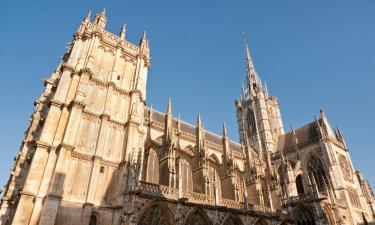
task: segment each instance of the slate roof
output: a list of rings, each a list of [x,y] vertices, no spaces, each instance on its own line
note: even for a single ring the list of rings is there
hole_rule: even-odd
[[[295,128],[295,133],[298,140],[298,145],[304,145],[310,143],[316,142],[319,138],[319,135],[317,126],[315,122],[312,122],[300,128],[296,129]],[[276,151],[286,150],[294,147],[293,134],[292,130],[291,132],[286,133],[283,135],[279,136],[278,140],[277,149]]]
[[[220,145],[222,145],[222,136],[214,133],[207,130],[205,130],[205,139],[210,142]],[[181,130],[182,132],[187,133],[188,133],[195,136],[196,134],[196,126],[187,122],[181,120],[181,125],[180,123]],[[165,113],[163,113],[153,109],[152,118],[150,119],[164,125]],[[233,150],[237,152],[242,153],[241,146],[239,143],[232,140],[230,140],[230,145],[229,147]],[[149,118],[149,112],[150,108],[146,106],[145,111],[145,118]],[[174,117],[173,118],[173,127],[177,129],[177,124],[178,118]]]

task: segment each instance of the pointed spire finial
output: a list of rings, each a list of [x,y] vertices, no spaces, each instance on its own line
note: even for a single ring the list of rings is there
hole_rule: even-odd
[[[120,35],[120,39],[123,40],[125,39],[126,31],[126,24],[124,23],[121,30]]]
[[[247,79],[249,87],[249,91],[251,94],[251,92],[255,93],[257,91],[253,89],[260,88],[262,87],[261,82],[259,77],[255,70],[255,68],[253,64],[249,48],[247,42],[247,34],[244,32],[242,36],[243,36],[245,49],[246,64],[247,70]]]
[[[178,115],[177,126],[177,131],[180,132],[181,130],[181,123],[180,114]]]
[[[223,137],[226,138],[228,137],[226,126],[226,124],[227,123],[223,122]]]
[[[106,13],[106,8],[103,8],[102,11],[103,15],[107,14]]]
[[[201,115],[202,114],[198,113],[197,123],[197,127],[202,127],[201,116]]]
[[[141,37],[141,42],[144,41],[148,40],[147,39],[146,31],[143,31],[142,38]]]
[[[324,111],[321,107],[320,112],[320,116],[321,118],[325,118],[326,116]]]
[[[92,11],[90,9],[84,20],[85,21],[90,21],[91,17],[91,15]]]
[[[295,131],[293,126],[290,122],[290,127],[293,134],[294,135],[295,135]]]
[[[269,94],[267,84],[265,80],[264,83],[264,91],[267,99],[269,96]]]
[[[171,101],[171,97],[168,97],[167,110],[167,115],[172,115],[172,110]]]

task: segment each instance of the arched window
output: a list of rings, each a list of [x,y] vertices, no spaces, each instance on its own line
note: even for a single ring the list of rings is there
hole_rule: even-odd
[[[184,159],[180,159],[180,175],[179,179],[181,183],[181,189],[182,191],[193,192],[193,182],[192,171],[190,166],[188,162]]]
[[[307,167],[309,178],[312,183],[316,183],[317,186],[319,191],[325,190],[327,186],[328,182],[328,181],[324,168],[323,164],[320,159],[316,158],[317,157],[312,157],[308,163]]]
[[[91,215],[90,218],[89,225],[97,225],[97,217],[95,215]]]
[[[303,185],[302,176],[303,175],[298,175],[296,178],[296,184],[298,195],[303,195],[305,193]]]
[[[147,210],[143,212],[139,220],[139,221],[138,225],[172,225],[171,222],[170,218],[167,212],[162,207],[157,204],[153,204],[155,205],[150,206]]]
[[[250,136],[254,136],[256,133],[256,122],[254,113],[250,108],[247,115],[247,119],[249,134]]]
[[[147,169],[146,178],[146,182],[157,184],[159,183],[159,162],[157,154],[153,149],[150,149],[149,152],[147,163]]]

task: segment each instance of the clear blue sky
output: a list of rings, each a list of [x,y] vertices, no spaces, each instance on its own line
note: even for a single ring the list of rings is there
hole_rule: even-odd
[[[237,139],[234,99],[239,95],[245,72],[244,52],[241,34],[247,32],[255,66],[262,79],[267,81],[269,91],[279,99],[285,127],[292,123],[295,128],[311,122],[321,107],[325,109],[332,126],[339,125],[344,133],[355,167],[363,172],[375,187],[375,150],[374,146],[375,104],[374,98],[375,70],[375,0],[353,1],[260,1],[145,1],[0,1],[1,36],[0,59],[1,76],[0,101],[0,186],[6,183],[14,157],[17,153],[33,107],[33,100],[39,97],[43,88],[42,79],[48,77],[58,63],[79,24],[90,8],[95,13],[102,8],[107,8],[107,29],[115,33],[119,33],[122,23],[127,23],[127,40],[138,43],[143,31],[147,30],[153,58],[148,83],[148,104],[161,111],[165,110],[168,96],[172,97],[173,113],[194,124],[197,113],[201,113],[205,128],[221,134],[221,123],[226,120],[229,133],[232,139]]]

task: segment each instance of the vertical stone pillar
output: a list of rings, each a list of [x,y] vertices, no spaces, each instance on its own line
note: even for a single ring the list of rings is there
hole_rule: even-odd
[[[91,203],[86,203],[83,205],[83,209],[81,219],[81,223],[82,225],[86,225],[89,224],[90,218],[92,214],[92,212],[93,204]]]

